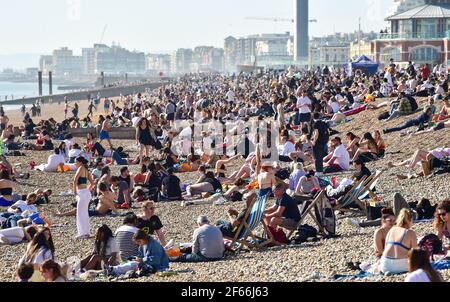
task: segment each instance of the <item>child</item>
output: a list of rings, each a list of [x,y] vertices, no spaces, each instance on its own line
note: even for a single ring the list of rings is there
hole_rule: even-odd
[[[28,281],[32,276],[34,272],[34,268],[32,264],[29,264],[25,263],[21,265],[20,265],[17,272],[17,277],[18,277],[20,281],[18,282],[28,282]]]

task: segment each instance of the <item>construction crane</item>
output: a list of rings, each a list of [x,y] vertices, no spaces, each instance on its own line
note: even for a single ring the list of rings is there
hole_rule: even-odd
[[[107,28],[108,25],[106,24],[104,27],[101,37],[100,42],[101,45],[103,42],[103,41]]]
[[[294,19],[284,18],[279,18],[261,17],[246,17],[247,20],[253,20],[264,21],[281,22],[288,22],[295,23],[295,21]],[[315,19],[310,19],[309,22],[312,23],[316,23],[319,22]]]

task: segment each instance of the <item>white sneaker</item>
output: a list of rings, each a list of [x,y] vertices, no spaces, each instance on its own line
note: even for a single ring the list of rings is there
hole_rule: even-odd
[[[357,228],[360,228],[360,225],[358,220],[352,218],[348,218],[345,220],[347,224],[353,226]]]

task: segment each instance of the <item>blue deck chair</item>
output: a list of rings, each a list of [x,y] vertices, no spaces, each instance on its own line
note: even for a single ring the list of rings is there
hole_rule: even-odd
[[[245,246],[251,249],[257,248],[261,248],[271,243],[275,242],[263,221],[264,211],[265,211],[268,199],[268,195],[260,196],[247,211],[244,217],[243,221],[239,226],[235,236],[233,238],[225,237],[227,239],[232,240],[231,247],[236,243],[240,243],[238,249],[239,249]],[[261,222],[262,223],[266,232],[270,239],[265,239],[255,236],[253,232],[258,226]],[[250,238],[254,241],[251,243],[246,240]]]

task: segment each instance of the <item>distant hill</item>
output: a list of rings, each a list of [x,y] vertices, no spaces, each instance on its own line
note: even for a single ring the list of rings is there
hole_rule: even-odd
[[[11,68],[15,70],[23,70],[30,67],[39,67],[39,59],[41,55],[42,54],[26,53],[22,54],[0,55],[0,73],[3,69],[7,68]]]

